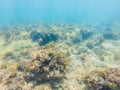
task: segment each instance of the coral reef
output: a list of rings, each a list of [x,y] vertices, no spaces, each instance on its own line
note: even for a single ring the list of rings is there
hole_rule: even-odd
[[[111,88],[113,90],[120,90],[120,69],[118,68],[113,68],[115,69],[111,68],[109,69],[104,71],[105,80],[106,82],[105,81],[105,86],[107,86]]]
[[[4,68],[2,69],[0,69],[0,82],[1,80],[0,85],[1,90],[9,90],[13,89],[17,90],[21,89],[20,90],[22,89],[22,86],[25,82],[23,77],[22,79],[22,74],[20,72],[19,73],[17,69],[18,65],[17,63],[13,63],[11,64],[7,63],[3,63],[7,66],[4,70]],[[6,65],[11,65],[9,67]]]
[[[91,87],[91,90],[120,90],[120,69],[116,68],[109,68],[103,71],[91,71],[93,72],[89,73],[89,76],[87,78],[87,83],[90,89]]]
[[[50,44],[41,48],[35,52],[34,52],[32,56],[33,60],[33,61],[29,63],[29,64],[25,66],[25,68],[24,72],[26,81],[28,81],[28,82],[32,80],[36,83],[39,83],[48,81],[52,80],[59,79],[63,78],[66,72],[69,61],[68,61],[69,59],[64,55],[58,51],[54,50],[53,45]]]
[[[120,24],[113,26],[112,24],[108,27],[105,25],[97,24],[93,24],[93,26],[88,25],[84,24],[62,23],[61,24],[57,23],[50,23],[46,24],[24,24],[16,25],[0,26],[0,90],[120,90],[120,68],[119,70],[120,64]],[[31,58],[32,55],[32,60]],[[70,57],[70,62],[69,60]]]
[[[37,41],[39,44],[40,45],[42,46],[47,44],[51,42],[52,41],[56,42],[58,39],[58,35],[57,35],[53,33],[47,33],[34,31],[30,33],[32,34],[30,35],[32,40],[33,41]]]
[[[34,86],[34,84],[30,82],[28,84],[24,78],[24,75],[23,70],[18,69],[23,65],[19,65],[18,63],[11,62],[13,63],[4,62],[6,63],[1,62],[3,63],[0,63],[0,90],[51,90],[51,85],[48,83],[46,83]],[[25,65],[25,62],[24,63]]]

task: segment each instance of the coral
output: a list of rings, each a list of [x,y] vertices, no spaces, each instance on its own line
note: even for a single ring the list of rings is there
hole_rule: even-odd
[[[0,80],[2,81],[3,85],[7,85],[7,84],[10,84],[12,82],[12,79],[17,76],[16,75],[17,75],[17,66],[19,65],[17,63],[12,64],[11,66],[9,66],[9,68],[7,67],[5,71],[4,70],[1,71],[3,73],[0,75],[0,77],[5,77]],[[4,74],[3,74],[4,73]]]
[[[104,69],[107,67],[120,67],[120,41],[118,40],[120,37],[119,30],[120,26],[118,27],[108,27],[112,30],[105,31],[107,27],[100,25],[86,26],[86,24],[81,25],[79,24],[68,24],[62,23],[64,24],[41,24],[19,25],[9,25],[9,27],[5,27],[9,30],[1,30],[0,35],[0,64],[0,90],[120,90],[119,68],[112,68]],[[93,70],[97,70],[106,69],[102,71],[90,71]],[[56,46],[46,44],[52,43]],[[32,59],[31,58],[31,54],[33,50]],[[71,58],[70,62],[67,56]],[[116,34],[116,28],[118,31]],[[70,66],[67,68],[68,64]]]
[[[51,42],[51,41],[55,41],[54,42],[58,40],[58,35],[51,33],[47,33],[34,31],[30,33],[32,34],[30,36],[32,40],[33,41],[37,41],[39,44],[40,45],[42,46],[47,44]]]
[[[89,73],[89,76],[87,78],[87,83],[90,89],[91,87],[92,89],[93,90],[120,90],[120,69],[116,68],[109,68],[103,71],[91,71],[93,72]]]
[[[39,48],[41,49],[33,53],[32,58],[33,59],[32,62],[31,62],[25,66],[25,71],[24,69],[25,77],[26,81],[30,81],[32,80],[36,82],[34,83],[48,81],[50,80],[53,80],[61,78],[63,78],[67,69],[66,67],[68,66],[69,60],[67,57],[58,51],[54,50],[54,49],[53,45],[49,44],[49,45]]]
[[[25,81],[23,76],[23,72],[18,71],[18,68],[19,64],[17,63],[11,62],[13,63],[7,63],[5,64],[9,66],[5,69],[0,69],[0,89],[3,90],[32,90],[30,88],[33,86],[28,83],[25,82],[27,81]]]
[[[112,68],[109,69],[104,71],[104,74],[106,82],[105,85],[109,86],[112,90],[120,90],[120,69],[116,68],[112,69]]]
[[[92,71],[89,75],[87,79],[87,81],[89,88],[93,88],[95,90],[99,90],[103,87],[104,83],[104,78],[101,76],[104,74],[96,71]]]

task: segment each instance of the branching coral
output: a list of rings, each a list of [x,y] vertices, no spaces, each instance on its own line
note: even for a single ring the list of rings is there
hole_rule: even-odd
[[[26,65],[25,69],[24,73],[25,71],[25,79],[28,81],[32,80],[36,82],[34,83],[41,82],[51,80],[59,79],[60,78],[64,77],[66,70],[66,68],[69,62],[68,60],[70,60],[67,57],[58,51],[54,50],[53,46],[51,44],[46,46],[45,46],[41,48],[35,52],[33,53],[32,57],[33,61],[27,65]]]

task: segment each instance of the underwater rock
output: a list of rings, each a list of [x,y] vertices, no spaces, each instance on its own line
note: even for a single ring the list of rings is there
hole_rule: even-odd
[[[104,40],[102,36],[96,36],[98,37],[93,37],[87,42],[86,46],[91,49],[95,48],[95,46],[100,46],[101,44]]]
[[[34,31],[32,32],[31,32],[30,36],[32,40],[32,41],[36,41],[40,38],[42,37],[42,33],[36,32],[38,31]]]
[[[80,43],[82,41],[82,37],[79,35],[78,35],[74,38],[73,38],[72,42],[75,44]]]
[[[3,33],[4,40],[6,41],[6,45],[11,43],[12,42],[13,36],[12,37],[11,33],[6,31],[6,32]]]
[[[53,33],[47,33],[34,31],[33,32],[32,31],[30,36],[32,40],[33,41],[37,41],[39,44],[40,45],[42,46],[47,44],[51,42],[52,41],[56,42],[58,39],[58,35],[57,35]]]
[[[104,71],[105,80],[108,82],[104,83],[109,86],[111,88],[116,90],[120,90],[120,69],[116,68],[112,69],[114,68],[110,68],[110,69]]]
[[[24,74],[23,71],[18,71],[19,63],[15,63],[13,62],[11,63],[5,63],[7,66],[8,67],[4,69],[0,69],[0,90],[52,90],[51,87],[49,83],[47,85],[47,83],[39,85],[37,85],[33,87],[33,83],[29,82],[31,83],[27,83],[24,78]]]
[[[103,35],[104,39],[115,40],[116,40],[120,39],[120,34],[118,33],[110,32],[106,32],[108,33],[103,33]]]
[[[44,83],[46,84],[39,85],[34,88],[34,90],[53,90],[51,85],[48,83]]]
[[[94,90],[99,90],[103,88],[104,82],[104,78],[100,75],[104,74],[96,71],[92,71],[89,75],[87,79],[87,83],[90,89],[91,90],[91,89]]]
[[[16,35],[20,35],[20,31],[18,30],[13,30],[12,29],[11,34]]]
[[[0,69],[6,69],[7,67],[5,63],[0,61]]]
[[[14,59],[16,58],[13,52],[9,51],[5,53],[3,57],[5,60]]]
[[[52,33],[48,34],[44,34],[42,38],[42,41],[40,41],[39,45],[45,45],[50,42],[52,41],[56,42],[58,39],[58,35],[56,35]]]
[[[6,32],[4,35],[5,40],[6,39],[9,39],[11,36],[9,32]]]
[[[11,31],[7,31],[3,33],[4,37],[5,40],[8,41],[6,40],[17,39],[13,37],[15,36],[19,36],[20,34],[20,32],[18,31],[13,30]]]
[[[40,83],[52,80],[63,78],[65,74],[67,69],[65,68],[68,66],[69,60],[66,56],[57,51],[58,52],[54,51],[54,49],[52,45],[49,45],[45,46],[33,53],[32,58],[34,60],[27,65],[26,64],[24,72],[25,74],[25,80],[29,82],[30,81],[34,81],[36,83]]]
[[[80,32],[82,36],[82,39],[85,40],[89,38],[93,35],[93,32],[88,30],[81,30],[81,32]]]
[[[111,68],[107,69],[103,71],[92,71],[89,75],[87,79],[87,83],[89,87],[93,90],[120,90],[120,69],[116,68]]]

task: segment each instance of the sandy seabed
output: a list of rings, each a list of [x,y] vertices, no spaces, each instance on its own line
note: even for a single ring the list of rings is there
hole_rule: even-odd
[[[0,28],[0,90],[120,90],[120,35],[120,23],[114,23],[110,25],[98,24],[89,25],[83,24],[76,24],[58,23],[60,24],[50,23],[52,24],[46,23],[48,24],[44,24],[12,25],[2,25]],[[48,45],[49,44],[53,44],[55,49],[55,50],[60,51],[64,53],[69,57],[69,64],[67,67],[66,73],[64,77],[56,82],[57,81],[46,81],[42,83],[40,83],[34,84],[34,81],[30,82],[26,81],[24,75],[24,68],[26,64],[32,61],[32,54],[41,47]],[[45,34],[45,36],[39,37],[35,36],[39,34]],[[31,35],[33,32],[37,33],[38,34]],[[58,37],[54,40],[55,35]],[[50,38],[52,39],[47,39]]]

